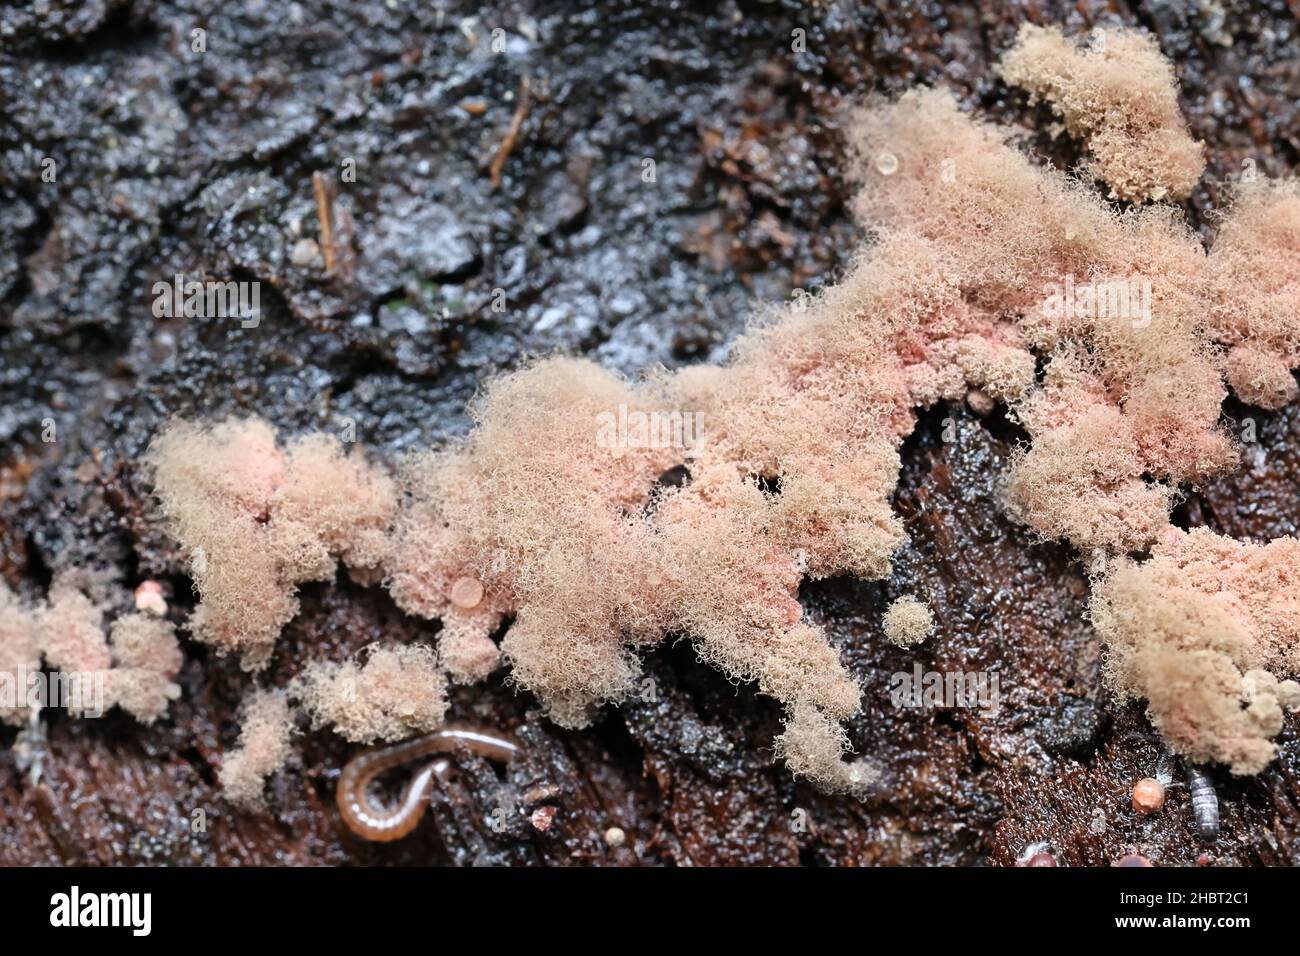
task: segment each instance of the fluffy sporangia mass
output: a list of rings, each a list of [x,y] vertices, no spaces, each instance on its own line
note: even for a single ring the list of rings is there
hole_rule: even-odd
[[[258,417],[170,422],[155,438],[144,464],[168,527],[186,556],[200,601],[188,626],[194,638],[260,671],[270,661],[303,582],[333,579],[340,561],[361,582],[381,582],[407,614],[442,621],[437,646],[374,647],[354,661],[314,661],[289,687],[251,692],[244,733],[221,776],[233,799],[255,803],[263,780],[288,757],[295,712],[355,740],[393,739],[438,725],[447,710],[446,681],[471,684],[502,668],[563,727],[581,727],[638,691],[644,654],[670,634],[688,638],[701,658],[733,680],[752,682],[784,707],[787,722],[773,749],[792,771],[826,790],[861,794],[872,774],[853,758],[843,722],[860,710],[860,688],[819,626],[806,619],[797,596],[801,581],[839,575],[883,579],[904,533],[890,502],[917,410],[943,401],[1002,402],[1028,434],[1005,490],[1005,510],[1043,537],[1072,544],[1094,572],[1092,614],[1109,651],[1107,677],[1117,694],[1145,700],[1153,722],[1175,751],[1253,774],[1271,759],[1283,709],[1300,703],[1299,545],[1292,538],[1256,546],[1172,526],[1169,512],[1180,488],[1236,466],[1241,449],[1220,419],[1229,386],[1245,401],[1274,409],[1295,397],[1300,351],[1300,190],[1292,180],[1240,182],[1209,250],[1169,200],[1187,195],[1205,163],[1179,114],[1172,70],[1146,35],[1112,29],[1081,45],[1054,30],[1026,27],[1000,66],[1003,78],[1049,103],[1092,158],[1079,176],[1040,165],[1012,144],[1012,130],[975,118],[941,88],[863,104],[848,126],[855,210],[866,237],[842,280],[815,297],[758,315],[721,365],[652,371],[628,381],[583,358],[547,357],[489,380],[473,405],[474,428],[461,439],[392,464],[324,435],[282,436]],[[54,653],[99,655],[97,666],[111,666],[92,607],[57,593],[45,613],[69,617]],[[162,639],[129,622],[114,630],[114,669],[166,675]],[[608,440],[611,416],[630,424],[678,414],[703,427],[695,442]],[[888,638],[905,647],[925,639],[935,625],[926,607],[908,598],[880,610]],[[30,610],[0,594],[0,663],[31,658]],[[136,689],[121,701],[147,720],[159,698]]]
[[[46,600],[27,607],[0,581],[0,720],[19,726],[27,721],[33,708],[32,683],[43,667],[76,679],[77,684],[59,685],[58,693],[71,696],[52,702],[66,707],[74,716],[118,707],[147,725],[166,714],[170,702],[181,694],[176,679],[184,660],[173,624],[153,614],[131,610],[132,597],[113,580],[99,575],[71,571],[55,577]]]
[[[1130,30],[1097,28],[1083,45],[1066,38],[1059,28],[1023,24],[1013,47],[1004,57],[998,70],[1005,81],[1048,102],[1069,133],[1084,140],[1098,176],[1110,186],[1111,196],[1135,201],[1186,198],[1206,168],[1202,144],[1192,140],[1179,109],[1172,65],[1163,57],[1155,40],[1147,34]]]

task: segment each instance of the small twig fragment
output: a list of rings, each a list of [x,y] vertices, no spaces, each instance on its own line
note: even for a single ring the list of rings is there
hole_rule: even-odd
[[[321,240],[320,245],[324,255],[326,272],[333,275],[337,260],[334,244],[333,202],[335,195],[334,183],[321,171],[315,171],[312,177],[313,192],[317,206]]]
[[[492,160],[489,167],[490,183],[493,190],[499,187],[505,162],[516,146],[530,107],[530,81],[526,76],[521,82],[517,106],[506,134]]]

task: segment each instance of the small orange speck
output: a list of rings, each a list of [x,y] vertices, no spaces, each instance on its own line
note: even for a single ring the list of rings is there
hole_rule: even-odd
[[[1142,814],[1151,814],[1160,810],[1163,806],[1165,799],[1165,787],[1157,780],[1150,778],[1144,778],[1139,780],[1134,784],[1132,792],[1132,804],[1135,811]]]
[[[167,605],[159,582],[152,580],[146,580],[139,585],[135,592],[135,604],[137,610],[157,616],[165,615],[167,611]]]

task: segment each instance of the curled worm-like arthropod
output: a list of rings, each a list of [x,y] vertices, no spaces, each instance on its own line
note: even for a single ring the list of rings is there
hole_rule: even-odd
[[[337,788],[336,797],[342,818],[351,831],[369,841],[388,842],[402,838],[414,829],[424,814],[427,804],[425,797],[434,778],[443,779],[450,764],[446,757],[438,757],[420,769],[407,784],[394,808],[384,809],[376,806],[369,796],[369,788],[375,778],[386,771],[427,756],[450,753],[462,747],[482,757],[508,763],[520,752],[520,743],[508,735],[457,725],[446,725],[428,734],[395,744],[371,749],[356,756],[343,768]]]

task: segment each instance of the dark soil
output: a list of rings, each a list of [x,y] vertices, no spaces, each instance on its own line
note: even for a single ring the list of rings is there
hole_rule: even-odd
[[[0,575],[35,597],[61,566],[113,566],[131,586],[150,575],[166,582],[178,622],[193,600],[171,544],[158,530],[136,467],[145,443],[169,414],[257,413],[287,431],[355,423],[358,437],[386,458],[464,432],[466,402],[489,373],[553,349],[589,355],[621,371],[717,359],[755,305],[833,281],[860,237],[844,210],[841,108],[871,92],[897,93],[917,83],[950,85],[971,108],[1042,129],[1047,115],[998,83],[989,67],[1024,17],[1085,30],[1094,23],[1138,24],[1154,31],[1177,67],[1192,131],[1209,145],[1210,170],[1187,209],[1208,236],[1224,179],[1250,160],[1270,176],[1292,172],[1300,158],[1300,9],[1278,0],[1236,13],[1213,3],[673,3],[185,2],[51,2],[0,6]],[[809,584],[803,596],[866,689],[850,738],[882,771],[875,793],[863,803],[815,794],[770,759],[779,707],[698,663],[686,642],[663,646],[647,660],[655,698],[610,711],[589,731],[562,732],[499,681],[454,695],[453,716],[517,732],[528,755],[506,771],[466,758],[415,835],[393,846],[364,845],[345,833],[332,802],[336,775],[354,748],[327,734],[304,734],[298,759],[269,786],[267,814],[238,814],[219,798],[214,773],[238,732],[234,711],[251,678],[192,642],[171,718],[145,729],[121,714],[80,722],[49,713],[43,780],[33,787],[8,750],[15,731],[0,729],[0,863],[1012,864],[1028,845],[1045,841],[1062,864],[1108,864],[1131,850],[1168,864],[1300,864],[1300,735],[1290,719],[1275,764],[1250,781],[1217,773],[1223,832],[1208,848],[1195,841],[1185,788],[1174,788],[1163,813],[1140,819],[1128,805],[1131,782],[1154,773],[1162,748],[1138,706],[1117,707],[1101,688],[1099,644],[1086,618],[1087,582],[1068,549],[1038,543],[1001,515],[996,499],[1018,431],[1003,418],[932,408],[906,446],[897,506],[911,535],[888,582]],[[1298,532],[1300,407],[1273,414],[1231,404],[1224,414],[1258,429],[1243,472],[1188,495],[1179,519],[1256,540]],[[381,591],[343,581],[309,588],[268,677],[281,682],[313,654],[340,657],[374,640],[430,639],[436,627],[402,616]],[[153,284],[175,276],[261,281],[262,321],[155,318]],[[997,711],[900,709],[889,702],[888,677],[923,667],[997,674],[1003,702]],[[882,640],[881,609],[900,593],[915,593],[936,611],[938,635],[907,653]],[[351,161],[357,181],[337,185],[333,272],[299,240],[322,238],[312,173],[334,180]],[[1074,165],[1074,145],[1036,132],[1027,142],[1045,161]],[[613,825],[627,832],[620,849],[603,839]],[[793,30],[805,30],[806,52],[792,52]]]

